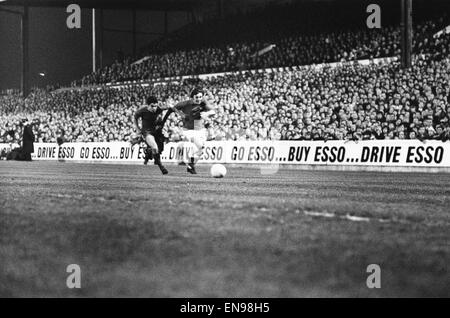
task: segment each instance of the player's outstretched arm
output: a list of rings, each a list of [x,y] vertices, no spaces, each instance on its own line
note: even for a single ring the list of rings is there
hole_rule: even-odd
[[[205,119],[215,114],[215,110],[213,106],[212,105],[208,103],[204,103],[204,107],[206,111],[205,111],[200,114],[203,119]]]
[[[142,111],[144,108],[140,108],[142,109],[137,110],[134,115],[134,123],[136,131],[139,132],[141,131],[141,127],[140,129],[138,119],[141,117]]]
[[[201,113],[201,117],[204,119],[205,119],[215,114],[215,110],[214,109],[204,112]]]

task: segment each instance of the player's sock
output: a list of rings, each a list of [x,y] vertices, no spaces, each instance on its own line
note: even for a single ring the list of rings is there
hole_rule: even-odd
[[[155,165],[162,166],[161,161],[161,155],[159,153],[155,152],[153,152],[153,158],[155,161]]]
[[[161,164],[160,154],[154,151],[153,154],[154,161],[156,165],[160,166]]]
[[[161,162],[160,155],[159,153],[154,153],[153,155],[155,163],[156,164],[157,164],[161,171],[164,175],[169,173],[168,172],[167,169],[163,166]]]
[[[193,157],[191,157],[190,161],[191,161],[187,166],[187,172],[188,172],[192,174],[197,174],[196,170],[195,169],[195,158]]]
[[[144,152],[145,153],[144,164],[145,165],[147,165],[148,161],[152,159],[153,159],[152,153],[151,149],[147,148],[146,148]]]

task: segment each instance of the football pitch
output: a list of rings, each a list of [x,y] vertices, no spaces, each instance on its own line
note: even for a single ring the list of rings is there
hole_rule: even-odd
[[[199,175],[188,175],[184,166],[167,166],[170,175],[162,176],[156,166],[38,162],[12,162],[0,161],[0,296],[9,297],[321,297],[450,297],[450,174],[314,171],[281,169],[277,173],[268,175],[255,168],[228,167],[228,175],[221,180],[209,177],[209,166],[198,166]],[[66,285],[68,264],[78,264],[81,270],[81,289],[69,289]],[[370,264],[379,264],[381,288],[368,288],[366,282],[371,273],[366,270]]]

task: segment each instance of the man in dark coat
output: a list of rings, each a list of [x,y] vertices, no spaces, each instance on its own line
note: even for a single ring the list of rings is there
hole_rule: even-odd
[[[31,161],[31,155],[34,151],[34,146],[35,136],[32,129],[33,123],[28,122],[28,120],[23,123],[23,133],[22,152],[24,156],[24,160],[27,161]]]

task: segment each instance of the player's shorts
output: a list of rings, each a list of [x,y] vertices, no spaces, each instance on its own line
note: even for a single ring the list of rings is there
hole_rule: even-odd
[[[164,143],[166,139],[163,133],[162,134],[162,130],[142,130],[142,136],[144,143],[145,141],[145,140],[148,135],[152,135],[153,136],[158,147],[160,153],[162,153],[164,149]]]
[[[184,130],[183,129],[182,134],[187,141],[192,142],[203,144],[206,142],[207,138],[207,133],[206,129],[201,129],[199,130]]]

